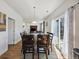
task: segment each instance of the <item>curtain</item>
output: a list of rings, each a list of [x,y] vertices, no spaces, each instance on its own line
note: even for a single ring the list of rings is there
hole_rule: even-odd
[[[79,48],[79,4],[75,6],[74,9],[74,48]]]
[[[65,18],[64,23],[64,39],[63,52],[67,59],[72,59],[72,55],[73,45],[73,8],[69,8],[65,13],[64,20]]]

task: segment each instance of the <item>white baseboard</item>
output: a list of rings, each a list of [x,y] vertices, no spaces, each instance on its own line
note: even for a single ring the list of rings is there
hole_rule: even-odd
[[[21,41],[21,38],[18,38],[16,42],[15,40],[15,44],[16,44]]]
[[[65,59],[63,57],[57,48],[54,46],[56,54],[58,58],[59,59]]]
[[[68,59],[68,56],[64,55],[54,46],[56,53],[56,54],[58,58],[59,59]]]
[[[2,52],[1,51],[0,56],[4,54],[4,53],[8,51],[8,48],[6,49]]]

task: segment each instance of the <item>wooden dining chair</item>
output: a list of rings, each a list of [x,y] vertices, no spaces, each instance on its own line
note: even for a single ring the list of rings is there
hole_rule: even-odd
[[[47,32],[49,36],[50,41],[49,45],[50,43],[51,53],[52,51],[52,43],[53,37],[53,33]]]
[[[48,59],[48,35],[37,35],[37,46],[38,58],[39,59],[39,53],[45,53],[46,57],[46,59]],[[42,47],[42,51],[41,49]]]
[[[22,38],[22,50],[24,57],[24,59],[25,59],[25,54],[28,53],[32,53],[32,59],[34,59],[34,36],[32,35],[23,35]]]

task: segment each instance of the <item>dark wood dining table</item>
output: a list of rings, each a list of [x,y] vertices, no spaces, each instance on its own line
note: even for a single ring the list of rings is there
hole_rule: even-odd
[[[26,35],[34,35],[34,43],[35,53],[37,53],[37,35],[40,35],[38,34],[43,35],[47,35],[47,33],[30,33]]]

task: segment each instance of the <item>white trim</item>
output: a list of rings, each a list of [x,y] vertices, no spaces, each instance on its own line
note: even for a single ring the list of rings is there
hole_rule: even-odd
[[[59,59],[63,59],[63,57],[57,48],[54,46],[55,51],[58,58]]]

